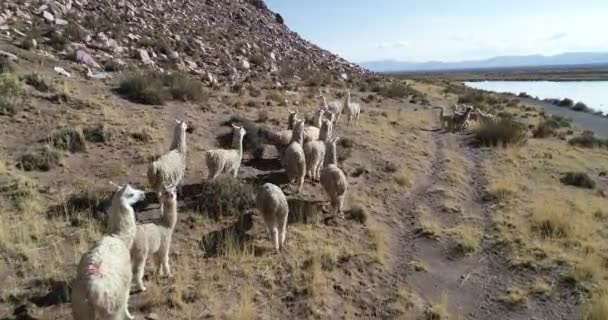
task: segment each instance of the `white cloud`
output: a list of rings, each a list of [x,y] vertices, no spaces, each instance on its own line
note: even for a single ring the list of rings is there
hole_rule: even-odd
[[[560,32],[552,35],[547,38],[546,39],[546,40],[553,41],[559,40],[564,38],[568,36],[568,34],[564,32]]]
[[[379,49],[396,49],[403,48],[409,46],[409,42],[405,41],[397,41],[393,42],[384,42],[376,45],[376,48]]]

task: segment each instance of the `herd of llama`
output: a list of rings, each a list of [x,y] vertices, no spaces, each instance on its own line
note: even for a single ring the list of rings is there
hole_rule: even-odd
[[[176,120],[172,143],[168,152],[149,164],[147,174],[150,189],[158,195],[161,215],[159,220],[151,223],[137,224],[133,205],[145,199],[145,192],[130,185],[114,185],[116,189],[111,200],[108,231],[83,255],[78,266],[72,292],[72,313],[75,320],[112,319],[134,319],[128,309],[129,293],[133,282],[139,291],[146,291],[144,279],[146,260],[151,257],[157,273],[162,276],[172,277],[169,256],[173,232],[178,221],[177,187],[182,183],[186,172],[187,149],[186,132],[188,128],[186,121]],[[339,137],[333,137],[333,130],[343,113],[347,118],[348,124],[358,121],[361,109],[358,103],[351,102],[350,93],[346,93],[345,100],[328,103],[323,95],[319,96],[322,102],[315,114],[317,119],[308,127],[303,119],[299,119],[299,111],[289,111],[288,129],[274,132],[268,132],[265,137],[268,144],[275,146],[289,181],[294,186],[296,194],[301,191],[306,175],[313,181],[319,181],[328,196],[333,213],[342,216],[345,196],[348,190],[348,181],[345,174],[338,166],[336,148]],[[266,183],[256,189],[255,206],[262,217],[276,250],[280,251],[284,248],[289,210],[287,199],[282,189],[271,183]],[[232,148],[209,150],[204,153],[208,172],[208,179],[215,180],[219,175],[228,174],[236,178],[243,158],[243,139],[247,133],[245,128],[232,124]]]

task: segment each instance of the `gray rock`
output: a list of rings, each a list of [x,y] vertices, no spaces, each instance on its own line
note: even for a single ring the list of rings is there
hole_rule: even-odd
[[[241,66],[243,70],[249,70],[251,66],[250,67],[250,63],[245,59],[242,59],[241,62]]]
[[[68,21],[63,19],[58,18],[56,19],[55,20],[55,24],[60,25],[68,25]]]
[[[44,11],[43,14],[43,18],[49,22],[53,22],[54,20],[54,15],[47,11]]]
[[[18,56],[15,55],[11,53],[4,51],[0,50],[0,56],[4,57],[10,60],[14,61],[18,60]]]
[[[75,52],[75,58],[77,62],[91,67],[97,68],[101,68],[99,64],[97,63],[93,57],[84,50],[80,49]]]
[[[172,51],[169,56],[170,56],[171,59],[179,59],[179,53],[176,51]]]
[[[54,67],[54,71],[59,74],[63,75],[69,78],[71,77],[70,73],[69,73],[64,69],[61,67]]]
[[[138,51],[139,57],[142,62],[147,65],[153,65],[154,63],[154,62],[150,57],[148,53],[145,49],[139,49]]]
[[[149,313],[146,317],[145,316],[146,320],[160,320],[160,316],[159,318],[158,314],[154,313]]]

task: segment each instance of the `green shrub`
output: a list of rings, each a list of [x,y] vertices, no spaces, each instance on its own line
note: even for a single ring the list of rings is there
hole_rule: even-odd
[[[584,147],[588,148],[603,147],[608,147],[608,139],[606,140],[595,137],[594,132],[590,131],[584,131],[580,136],[572,138],[569,142],[570,145]]]
[[[339,162],[343,162],[347,160],[347,159],[351,157],[353,148],[354,147],[354,143],[352,139],[344,137],[343,137],[338,140],[336,148],[337,148],[337,159]]]
[[[133,102],[152,105],[163,105],[167,97],[166,93],[163,89],[163,85],[159,76],[154,72],[140,72],[131,74],[124,78],[120,83],[117,92],[122,95],[127,99]]]
[[[26,76],[25,77],[25,83],[33,87],[37,90],[41,92],[49,92],[53,90],[53,89],[52,85],[48,84],[46,79],[36,73],[34,73]]]
[[[20,106],[24,103],[22,95],[23,91],[21,83],[17,77],[9,74],[0,75],[0,115],[14,115],[17,111]]]
[[[11,63],[8,57],[2,56],[0,56],[0,74],[2,74],[12,72],[13,68]]]
[[[169,75],[163,75],[163,85],[167,88],[170,95],[173,100],[190,101],[200,101],[207,97],[207,93],[201,82],[190,77],[183,73],[174,73]]]
[[[86,141],[85,136],[82,129],[77,127],[75,128],[69,127],[65,127],[60,129],[53,132],[49,138],[49,142],[56,148],[62,150],[66,150],[72,152],[86,152]]]
[[[541,121],[533,132],[533,137],[536,138],[545,138],[555,136],[557,133],[556,127],[554,123],[546,121]]]
[[[69,41],[68,40],[62,33],[55,31],[53,31],[50,36],[48,43],[51,47],[57,51],[61,51],[65,50]]]
[[[201,187],[201,191],[197,199],[199,199],[195,206],[199,213],[203,213],[210,217],[217,219],[222,216],[229,216],[240,217],[247,210],[251,209],[254,205],[254,191],[252,185],[230,176],[222,176],[213,181],[207,180],[203,181]]]
[[[569,108],[573,107],[574,103],[573,100],[566,98],[562,99],[557,105],[561,107],[565,107]]]
[[[47,147],[35,152],[30,152],[20,155],[17,160],[17,167],[25,171],[31,171],[35,170],[40,171],[48,171],[53,168],[60,164],[62,156],[60,152],[56,150],[49,147]]]
[[[586,173],[580,172],[567,172],[560,180],[563,184],[568,185],[589,189],[594,189],[596,184],[594,180],[589,177]]]
[[[388,86],[381,88],[378,93],[383,96],[388,98],[399,99],[403,99],[408,97],[411,95],[420,95],[420,93],[411,88],[405,84],[399,81],[395,81]]]
[[[582,102],[577,102],[572,108],[572,110],[582,112],[590,112],[593,110],[587,106],[587,105]]]
[[[85,128],[83,131],[86,140],[90,142],[99,143],[107,143],[112,140],[115,133],[102,123],[95,126]]]
[[[479,145],[486,146],[497,146],[501,145],[505,147],[513,145],[519,145],[527,143],[527,131],[524,125],[508,118],[500,118],[496,123],[482,123],[474,132],[475,140]]]
[[[458,100],[458,104],[480,104],[484,102],[485,98],[485,97],[482,93],[472,92],[468,92],[463,95],[459,96]]]
[[[121,81],[117,92],[126,98],[134,102],[153,105],[162,105],[167,99],[186,101],[200,101],[208,97],[207,93],[200,81],[192,79],[187,75],[182,73],[164,74],[154,71],[147,71],[129,74]]]
[[[34,40],[33,38],[28,36],[19,44],[19,47],[25,50],[31,50],[33,47],[34,49]]]

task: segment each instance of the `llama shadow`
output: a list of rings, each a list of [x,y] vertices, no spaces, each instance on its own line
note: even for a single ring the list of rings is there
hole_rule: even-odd
[[[69,293],[71,289],[70,285],[64,281],[57,281],[53,280],[47,281],[36,280],[32,285],[36,287],[44,286],[48,286],[50,290],[46,294],[38,296],[33,297],[29,300],[33,303],[38,307],[46,307],[58,305],[70,302],[70,295]]]
[[[288,200],[289,209],[288,222],[289,225],[298,224],[318,224],[322,217],[322,207],[323,201],[306,200],[293,198]]]
[[[280,160],[275,158],[270,158],[272,159],[251,159],[245,163],[245,165],[256,169],[262,171],[274,171],[281,170],[282,166]]]
[[[87,194],[78,194],[78,193],[70,195],[64,203],[52,206],[46,212],[48,218],[55,218],[62,217],[75,218],[89,215],[90,217],[103,222],[107,221],[107,219],[112,203],[112,199],[113,193],[109,192],[103,192],[97,195]],[[147,192],[145,195],[145,199],[136,203],[132,206],[135,212],[139,212],[151,210],[149,207],[151,203],[158,202],[156,193],[152,192]]]
[[[199,245],[203,251],[206,258],[219,256],[229,254],[232,252],[243,252],[249,248],[253,248],[253,237],[245,233],[253,227],[253,214],[250,212],[241,216],[239,220],[233,224],[223,229],[204,234]]]
[[[259,175],[254,178],[251,179],[254,184],[258,185],[262,185],[265,183],[270,183],[274,184],[278,186],[284,185],[289,183],[289,179],[284,171],[277,171],[275,172],[271,172],[264,174]]]

